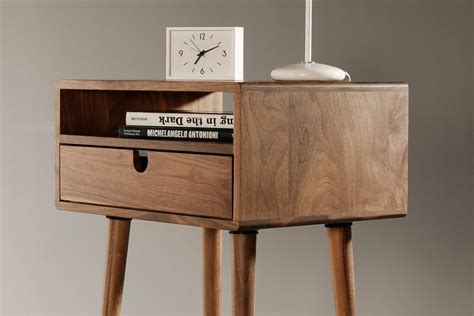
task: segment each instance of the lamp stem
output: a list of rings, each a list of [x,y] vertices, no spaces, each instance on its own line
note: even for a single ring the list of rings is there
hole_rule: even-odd
[[[312,51],[312,0],[306,0],[305,22],[305,57],[304,62],[309,64],[312,60],[311,54],[312,55],[311,49]]]

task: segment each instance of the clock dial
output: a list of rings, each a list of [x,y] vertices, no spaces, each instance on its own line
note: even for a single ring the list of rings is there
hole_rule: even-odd
[[[232,76],[234,69],[233,50],[234,52],[233,41],[234,39],[232,31],[218,30],[198,30],[194,31],[184,30],[172,30],[170,33],[170,52],[169,50],[171,64],[170,73],[172,77],[207,78],[213,78],[228,77]]]

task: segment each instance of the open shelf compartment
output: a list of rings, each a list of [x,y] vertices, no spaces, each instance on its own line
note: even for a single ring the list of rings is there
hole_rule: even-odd
[[[183,112],[206,113],[233,113],[233,93],[228,93],[230,97],[226,94],[224,103],[224,93],[219,91],[157,91],[125,90],[77,89],[64,89],[60,88],[58,92],[59,104],[59,143],[64,144],[109,147],[132,148],[177,151],[187,151],[229,155],[233,153],[233,143],[227,143],[207,141],[192,141],[119,138],[118,133],[119,127],[125,125],[126,112]]]

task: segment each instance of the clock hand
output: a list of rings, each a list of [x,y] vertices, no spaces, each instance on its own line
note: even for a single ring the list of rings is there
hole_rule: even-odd
[[[197,46],[192,39],[190,39],[191,43],[199,50],[199,54],[197,54],[198,57],[194,63],[195,66],[203,56],[204,58],[205,56],[206,53],[211,51],[219,47],[219,45],[218,45],[207,50],[205,50],[201,51]]]
[[[202,56],[205,56],[203,55],[199,55],[198,59],[195,59],[197,60],[193,63],[196,65],[199,60],[199,58],[200,60]]]
[[[191,43],[195,46],[198,51],[201,52],[201,51],[197,45],[196,45],[192,39],[190,39]]]
[[[204,50],[202,53],[204,54],[213,50],[221,46],[218,45],[216,46],[211,48],[207,50]]]
[[[194,63],[195,66],[201,58],[202,56],[203,58],[204,54],[200,53],[197,55],[198,57]]]

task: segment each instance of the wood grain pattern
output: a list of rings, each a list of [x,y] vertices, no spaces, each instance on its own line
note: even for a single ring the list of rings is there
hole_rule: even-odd
[[[109,225],[108,250],[107,254],[103,302],[102,313],[103,316],[120,316],[123,289],[125,274],[128,246],[131,221],[127,219],[109,218]]]
[[[112,137],[118,137],[118,127],[125,125],[126,112],[136,111],[143,112],[178,111],[193,112],[223,112],[223,94],[219,92],[184,92],[162,91],[120,91],[98,90],[60,90],[60,134],[91,136]]]
[[[232,234],[233,244],[232,278],[232,287],[233,301],[232,299],[233,316],[254,316],[255,296],[255,276],[256,254],[256,246],[257,232],[249,231],[245,232]]]
[[[58,80],[56,83],[56,89],[90,90],[132,91],[167,91],[198,92],[238,92],[240,89],[240,83],[231,81],[210,81],[206,82],[200,81],[195,81],[145,80]]]
[[[222,231],[214,229],[204,228],[203,231],[203,316],[220,316],[221,310],[221,287],[222,283],[221,278],[222,252]]]
[[[233,143],[224,143],[204,141],[180,141],[149,139],[129,139],[125,138],[103,137],[68,135],[61,135],[59,139],[61,145],[77,145],[97,147],[123,148],[134,149],[141,149],[156,150],[180,152],[200,153],[232,155],[233,151]]]
[[[328,216],[327,214],[317,215],[301,216],[270,218],[264,218],[256,220],[235,221],[238,225],[238,229],[243,231],[248,230],[288,227],[297,226],[321,224],[360,221],[385,219],[398,218],[405,215],[395,213],[390,215],[384,214],[379,214],[372,212],[359,212],[356,214],[349,214],[342,219],[340,215],[338,214]]]
[[[341,226],[328,226],[327,230],[328,236],[328,241],[331,258],[331,264],[333,283],[333,294],[335,303],[336,315],[339,316],[356,316],[355,301],[354,271],[351,230],[351,225],[343,225]]]
[[[246,82],[241,84],[241,92],[276,92],[283,91],[290,92],[330,92],[335,91],[339,92],[358,91],[405,91],[407,87],[406,83],[398,82],[368,82],[324,81],[270,81],[268,82]]]
[[[239,218],[240,205],[241,177],[241,109],[241,95],[238,91],[238,93],[234,93],[233,112],[234,110],[234,124],[233,147],[233,169],[233,207],[233,218],[235,219]]]
[[[73,202],[56,201],[56,208],[64,211],[77,212],[88,214],[101,215],[115,217],[134,219],[151,221],[182,225],[201,227],[208,228],[228,230],[233,231],[238,229],[238,223],[231,220],[225,220],[213,218],[188,215],[181,215],[175,214],[141,210],[117,207],[109,207],[98,205]]]
[[[228,156],[216,156],[148,151],[148,165],[145,171],[141,173],[136,171],[133,163],[134,155],[132,150],[128,150],[73,146],[61,146],[61,163],[60,170],[61,192],[61,200],[155,211],[204,216],[227,219],[232,219],[232,158]]]
[[[241,206],[238,220],[243,228],[267,223],[274,225],[291,223],[297,225],[302,218],[305,222],[331,222],[400,216],[406,215],[407,202],[408,93],[405,85],[405,89],[390,91],[315,91],[294,91],[290,89],[273,92],[259,91],[243,92],[242,102],[241,159],[241,189],[240,196]]]
[[[361,87],[374,90],[387,89],[391,90],[406,86],[406,83],[396,82],[349,82],[327,81],[265,81],[267,82],[255,81],[238,82],[230,81],[197,81],[143,80],[58,80],[56,83],[56,89],[89,90],[135,91],[180,91],[185,92],[189,91],[206,92],[235,92],[255,90],[273,90],[281,88],[284,89],[307,89],[313,91],[317,89],[335,90],[352,89],[360,90]]]
[[[291,215],[288,203],[289,179],[289,150],[290,142],[288,133],[289,101],[288,95],[266,95],[260,92],[243,94],[241,108],[242,113],[241,132],[241,190],[240,194],[241,208],[237,220],[242,221],[263,218],[267,219],[287,217]]]

